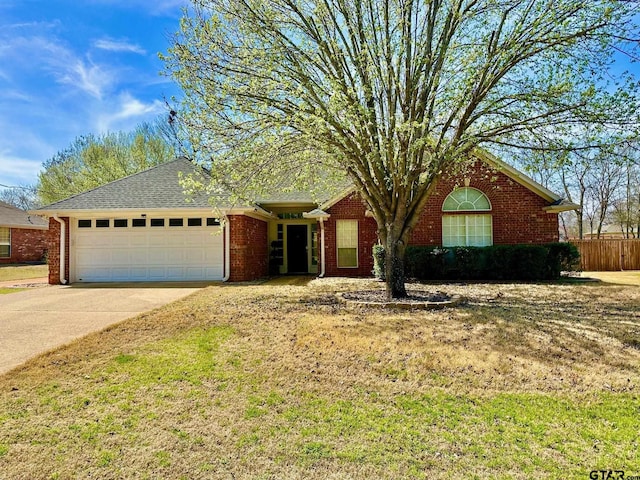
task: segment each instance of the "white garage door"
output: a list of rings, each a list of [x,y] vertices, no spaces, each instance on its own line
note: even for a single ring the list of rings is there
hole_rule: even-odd
[[[141,218],[137,219],[72,219],[71,234],[71,282],[80,282],[158,281],[222,280],[223,276],[223,236],[218,222],[212,218]]]

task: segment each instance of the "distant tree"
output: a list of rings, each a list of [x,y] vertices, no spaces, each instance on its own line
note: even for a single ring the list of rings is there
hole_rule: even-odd
[[[627,151],[631,156],[630,160],[624,166],[624,172],[621,180],[622,186],[617,197],[613,203],[610,217],[611,223],[619,226],[625,238],[640,238],[640,165],[637,161],[638,151],[633,148]]]
[[[23,185],[21,186],[8,186],[0,190],[0,201],[7,203],[24,210],[29,210],[38,206],[36,186],[27,186]]]
[[[634,206],[638,191],[637,160],[638,152],[629,146],[629,139],[624,136],[602,136],[597,140],[591,133],[589,143],[596,146],[573,151],[561,148],[551,151],[536,151],[531,153],[522,162],[527,170],[534,178],[547,187],[564,192],[567,199],[581,207],[564,215],[575,215],[575,222],[570,222],[576,230],[572,236],[582,239],[587,231],[591,237],[600,238],[604,226],[609,223],[621,224],[634,223]],[[567,221],[566,216],[561,220],[566,233]]]
[[[578,123],[614,125],[631,121],[638,99],[624,91],[636,87],[632,81],[604,88],[613,51],[622,43],[633,48],[635,2],[606,0],[273,0],[192,0],[166,61],[168,71],[181,85],[185,94],[181,116],[200,159],[211,166],[215,181],[249,198],[289,176],[301,180],[320,171],[340,171],[352,182],[374,217],[386,255],[387,296],[405,297],[404,253],[411,234],[441,172],[468,159],[479,145],[496,145],[530,148],[533,139],[547,138]]]
[[[163,120],[159,120],[154,123],[143,123],[131,132],[110,133],[99,136],[91,134],[77,137],[69,147],[57,153],[43,164],[44,170],[39,174],[37,188],[38,200],[43,204],[49,204],[165,162],[173,159],[176,154],[175,145],[163,126]]]

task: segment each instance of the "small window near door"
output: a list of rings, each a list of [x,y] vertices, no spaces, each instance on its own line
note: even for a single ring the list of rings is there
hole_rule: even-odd
[[[128,227],[128,220],[126,219],[115,219],[114,222],[114,227],[119,228],[124,228]]]
[[[140,219],[132,219],[132,227],[146,227],[146,219],[142,218]]]
[[[165,223],[165,220],[163,219],[151,219],[150,222],[150,226],[153,227],[164,227]]]
[[[10,258],[11,254],[11,232],[10,228],[6,227],[0,227],[0,258]]]
[[[89,218],[89,220],[85,219],[82,219],[78,220],[78,227],[81,228],[91,228],[92,224],[92,222]]]
[[[108,228],[110,225],[110,220],[106,219],[98,219],[100,220],[96,220],[96,228]]]
[[[213,218],[209,217],[211,218],[207,218],[207,226],[219,226],[220,224],[220,222],[218,218]]]
[[[337,252],[337,266],[340,268],[358,268],[358,220],[336,220]]]
[[[188,221],[187,225],[190,227],[197,227],[202,226],[202,219],[200,218],[189,218]]]
[[[170,219],[169,220],[169,226],[172,227],[182,227],[184,223],[182,218],[172,218]]]

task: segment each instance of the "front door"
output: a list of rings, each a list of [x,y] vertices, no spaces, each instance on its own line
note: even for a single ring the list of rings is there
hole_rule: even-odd
[[[288,273],[308,273],[308,225],[287,225],[287,253]]]

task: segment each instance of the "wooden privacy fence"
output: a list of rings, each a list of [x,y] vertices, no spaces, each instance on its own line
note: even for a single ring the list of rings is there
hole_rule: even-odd
[[[579,250],[581,257],[581,267],[583,271],[609,271],[632,270],[640,270],[640,239],[594,239],[592,240],[573,240],[571,241]]]

